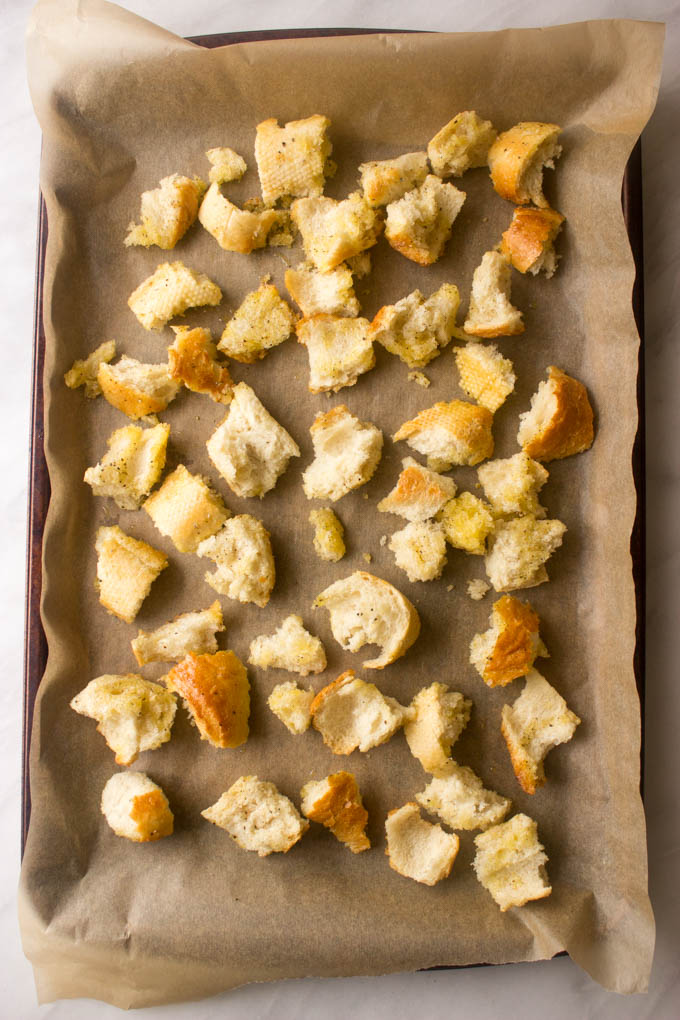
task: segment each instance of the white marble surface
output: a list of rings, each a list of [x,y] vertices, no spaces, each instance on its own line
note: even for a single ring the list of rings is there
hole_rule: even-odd
[[[547,0],[542,4],[496,0],[479,4],[442,0],[416,5],[412,1],[304,0],[243,0],[239,4],[208,0],[127,0],[124,6],[182,35],[280,27],[377,26],[456,31],[557,24],[594,18],[631,17],[668,23],[660,103],[643,138],[646,319],[647,410],[648,583],[646,739],[646,804],[649,839],[650,888],[659,930],[650,990],[647,996],[625,998],[603,991],[568,959],[533,964],[365,979],[308,980],[247,987],[212,1000],[149,1010],[145,1015],[184,1018],[324,1017],[333,1018],[471,1017],[482,1020],[506,1016],[573,1018],[676,1020],[680,1013],[680,817],[678,800],[680,695],[676,664],[680,659],[680,441],[680,413],[677,397],[680,368],[680,192],[680,8],[676,0]],[[2,212],[0,247],[5,355],[0,376],[0,497],[4,565],[0,590],[0,876],[0,1017],[15,1020],[40,1017],[101,1020],[119,1012],[108,1005],[83,1000],[37,1006],[30,967],[20,951],[14,892],[18,881],[25,523],[34,273],[40,133],[31,109],[25,78],[23,35],[31,1],[0,0],[0,53],[4,86],[0,119],[3,155],[0,165]]]

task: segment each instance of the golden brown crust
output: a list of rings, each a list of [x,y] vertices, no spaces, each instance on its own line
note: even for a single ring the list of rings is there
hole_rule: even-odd
[[[249,733],[248,720],[250,708],[250,688],[246,668],[232,651],[220,651],[213,654],[195,655],[190,653],[163,678],[168,689],[180,695],[187,705],[203,738],[219,748],[235,748],[246,742]]]
[[[491,654],[484,667],[484,680],[490,687],[503,686],[515,679],[526,675],[533,664],[535,657],[535,637],[539,629],[539,617],[529,605],[509,595],[505,595],[494,604],[494,614],[500,618],[501,629]]]
[[[339,688],[352,681],[356,678],[354,671],[350,669],[344,672],[334,681],[320,690],[316,695],[310,705],[310,714],[312,718],[319,712],[327,698],[331,695],[336,693]]]
[[[130,818],[137,825],[138,837],[136,841],[141,842],[154,841],[169,835],[173,833],[174,817],[169,807],[168,801],[162,790],[158,789],[134,797],[130,811]]]
[[[162,411],[167,407],[168,400],[144,392],[116,374],[115,366],[111,366],[107,363],[102,363],[99,368],[97,376],[97,381],[104,397],[111,405],[132,419],[136,419]]]
[[[547,461],[562,458],[588,450],[594,441],[593,411],[584,385],[555,366],[549,366],[549,378],[557,404],[557,410],[543,430],[523,446],[524,453],[536,460]]]
[[[347,845],[354,854],[370,848],[370,842],[364,831],[368,820],[368,814],[362,803],[359,789],[354,774],[342,771],[327,777],[328,789],[325,795],[316,800],[310,810],[306,812],[308,818],[321,824],[330,829],[339,841]]]
[[[565,218],[558,212],[550,208],[516,207],[510,226],[502,235],[501,251],[511,262],[514,268],[525,274],[530,268],[545,252],[552,244]]]
[[[412,261],[422,266],[428,266],[437,262],[442,252],[441,250],[434,252],[424,244],[417,242],[412,235],[405,233],[390,233],[388,239],[391,246],[398,252]]]
[[[443,429],[469,448],[470,454],[465,463],[473,466],[485,459],[492,456],[494,448],[492,432],[493,415],[487,408],[463,401],[456,400],[449,402],[439,402],[417,414],[415,418],[404,423],[393,437],[394,441],[405,440],[429,429],[439,427]]]
[[[494,188],[501,197],[520,205],[527,205],[531,200],[531,196],[524,188],[524,178],[540,147],[552,137],[556,138],[561,129],[557,124],[537,122],[521,122],[499,135],[488,151],[488,161]],[[539,205],[548,206],[544,199]]]
[[[537,764],[528,757],[521,746],[516,743],[514,737],[510,731],[504,717],[501,722],[501,732],[507,746],[514,772],[524,792],[530,795],[535,794],[537,788],[545,784],[546,778],[542,762]]]
[[[181,382],[191,391],[208,394],[216,402],[228,404],[231,399],[233,384],[227,365],[216,360],[217,349],[211,339],[209,330],[199,327],[190,330],[185,327],[173,327],[177,335],[174,343],[168,350],[168,358],[170,375],[173,380]]]

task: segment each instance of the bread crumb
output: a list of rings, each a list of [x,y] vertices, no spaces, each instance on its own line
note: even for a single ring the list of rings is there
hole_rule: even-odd
[[[417,370],[409,372],[407,377],[409,381],[413,381],[424,388],[431,386],[431,380],[421,372]]]
[[[363,558],[367,563],[371,562],[373,557],[372,557],[371,553],[366,552],[362,553]]]
[[[470,598],[474,600],[482,600],[486,594],[490,589],[490,585],[481,579],[475,579],[468,582],[467,591]]]

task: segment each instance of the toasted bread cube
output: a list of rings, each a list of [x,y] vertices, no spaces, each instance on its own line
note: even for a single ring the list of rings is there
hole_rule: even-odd
[[[180,261],[160,264],[153,274],[141,283],[128,299],[128,305],[144,328],[151,331],[157,331],[163,328],[170,319],[183,314],[190,308],[218,305],[222,299],[222,293],[219,287],[204,274],[191,270]]]
[[[428,161],[426,152],[411,152],[393,159],[370,161],[359,166],[361,186],[365,197],[372,207],[386,205],[400,199],[405,193],[422,184],[428,174]]]
[[[319,673],[325,670],[327,662],[324,648],[320,639],[307,631],[304,627],[301,617],[293,614],[287,617],[272,636],[260,635],[251,642],[248,662],[263,669],[275,668],[282,669],[305,676],[311,673]]]
[[[537,392],[532,396],[530,410],[520,415],[520,426],[517,439],[525,454],[539,461],[549,461],[573,455],[589,449],[594,440],[593,413],[585,386],[579,381],[554,366],[549,366],[549,379],[540,383]]]
[[[395,354],[412,369],[425,366],[449,343],[453,335],[456,317],[460,302],[459,290],[454,284],[445,283],[426,300],[418,289],[394,304],[382,307],[371,322],[370,337],[380,343],[391,353]]]
[[[468,582],[467,587],[468,596],[473,600],[476,601],[482,600],[491,588],[491,587],[488,583],[481,579],[473,579]]]
[[[205,154],[211,164],[211,168],[209,172],[209,182],[219,185],[241,180],[247,169],[247,164],[241,156],[229,147],[216,147],[206,150]]]
[[[375,366],[375,358],[372,341],[368,335],[369,323],[367,319],[341,317],[319,314],[310,318],[301,320],[296,327],[298,341],[306,347],[310,366],[309,390],[313,393],[333,391],[356,384],[359,376]]]
[[[437,473],[421,465],[412,458],[408,457],[402,460],[403,469],[395,486],[387,496],[377,504],[377,509],[381,512],[394,513],[412,522],[422,522],[433,518],[456,493],[456,485],[452,479]]]
[[[84,385],[86,397],[92,399],[101,394],[101,388],[98,381],[98,374],[100,365],[112,361],[116,354],[116,343],[113,339],[102,343],[84,359],[77,359],[69,370],[64,376],[64,382],[68,387],[74,389]]]
[[[485,560],[486,572],[495,591],[500,592],[536,586],[549,580],[544,563],[561,544],[567,527],[559,520],[538,520],[532,515],[526,515],[509,521],[498,521],[490,538],[490,547]]]
[[[437,516],[442,525],[445,538],[454,548],[462,549],[470,555],[484,555],[486,551],[486,539],[494,528],[494,518],[488,506],[479,498],[468,492],[462,492],[456,497],[448,501]]]
[[[216,402],[227,404],[231,402],[233,383],[227,365],[217,360],[217,349],[212,340],[212,334],[208,328],[180,326],[171,328],[177,337],[172,346],[168,348],[168,364],[171,378],[177,382],[183,383],[189,390],[209,395]]]
[[[313,700],[310,709],[314,727],[321,733],[324,743],[333,753],[345,755],[357,750],[364,752],[387,741],[404,723],[409,716],[409,710],[390,697],[384,696],[374,684],[365,682],[356,676],[351,669],[338,676],[336,680],[319,691]]]
[[[178,174],[173,174],[162,179],[158,188],[142,193],[141,202],[140,225],[130,224],[125,241],[126,246],[137,245],[148,247],[155,245],[164,250],[172,249],[196,220],[200,200],[206,188],[206,183],[197,177],[191,178]]]
[[[127,623],[132,623],[149,593],[152,584],[169,563],[165,554],[142,541],[132,538],[115,525],[98,529],[95,547],[98,555],[96,586],[101,604],[111,613]]]
[[[437,472],[447,471],[454,465],[475,465],[492,455],[494,446],[492,432],[493,415],[485,408],[466,402],[455,400],[448,403],[440,402],[418,413],[415,419],[405,422],[393,437],[395,441],[406,440],[413,449],[427,457],[428,467]]]
[[[486,496],[494,510],[500,514],[532,514],[536,517],[545,518],[546,512],[538,500],[538,493],[547,481],[550,474],[539,462],[531,459],[527,454],[521,452],[509,458],[492,460],[480,466],[477,471],[479,480]]]
[[[310,710],[314,695],[313,691],[299,688],[295,681],[288,681],[274,687],[267,702],[271,710],[284,724],[290,732],[296,735],[304,733],[309,727],[311,723],[311,715]]]
[[[286,469],[291,458],[300,456],[299,448],[287,431],[269,414],[250,387],[243,382],[234,387],[232,401],[227,416],[214,432],[206,444],[210,459],[235,494],[241,497],[262,497],[275,486],[279,477]]]
[[[273,783],[259,780],[256,776],[241,776],[219,799],[215,804],[201,812],[207,820],[224,829],[242,849],[255,852],[262,858],[274,852],[287,852],[302,837],[309,827],[309,823],[301,817],[294,805],[289,799],[279,792]]]
[[[131,642],[132,650],[139,665],[145,665],[151,662],[180,661],[190,652],[197,655],[209,653],[214,653],[218,650],[216,634],[225,630],[220,602],[216,600],[208,609],[180,614],[171,621],[150,632],[140,630],[138,636]]]
[[[322,195],[327,173],[327,164],[333,147],[327,135],[331,122],[326,116],[314,115],[302,120],[292,121],[280,127],[274,117],[257,124],[255,144],[255,153],[264,203],[272,206],[278,199],[286,196],[301,197]]]
[[[315,459],[304,472],[302,478],[303,489],[307,498],[337,501],[350,491],[368,482],[376,470],[382,453],[383,439],[381,431],[370,422],[362,422],[349,412],[345,405],[338,405],[326,413],[318,413],[310,429],[314,448]]]
[[[508,747],[514,771],[521,786],[525,793],[532,794],[546,781],[543,762],[546,755],[553,748],[570,740],[581,720],[568,707],[565,701],[537,670],[531,669],[527,675],[524,690],[513,705],[503,705],[501,731]]]
[[[249,735],[250,689],[246,668],[232,651],[218,651],[211,654],[187,654],[163,679],[167,688],[180,696],[197,727],[201,736],[215,747],[226,748],[235,748],[245,743]]]
[[[102,363],[99,368],[97,378],[101,391],[108,402],[133,420],[165,410],[168,405],[176,396],[179,390],[179,384],[171,379],[168,364],[143,364],[124,355],[116,365]]]
[[[130,425],[114,431],[107,441],[108,450],[98,464],[85,470],[84,480],[92,489],[95,496],[112,497],[121,509],[137,509],[159,479],[165,465],[166,449],[170,428],[168,424],[161,424],[146,430],[138,426]]]
[[[230,515],[221,498],[202,477],[190,473],[181,463],[164,481],[160,488],[145,501],[143,507],[161,533],[169,538],[180,552],[195,552],[202,541],[218,532]]]
[[[559,256],[555,253],[553,245],[565,219],[560,213],[550,208],[538,209],[531,207],[519,207],[514,210],[513,218],[509,228],[503,233],[500,250],[510,261],[513,267],[522,273],[530,272],[533,276],[544,270],[547,278],[553,277]]]
[[[296,199],[291,208],[291,215],[302,236],[303,245],[307,257],[319,271],[325,272],[333,269],[346,260],[361,253],[375,244],[382,229],[382,217],[370,206],[358,191],[339,201],[326,197]]]
[[[446,833],[439,825],[433,824],[422,819],[418,805],[413,802],[409,802],[402,807],[389,812],[385,823],[390,867],[403,876],[432,887],[449,875],[459,849],[459,838],[454,834]]]
[[[467,195],[451,184],[444,184],[436,175],[428,175],[420,186],[408,192],[400,199],[387,205],[385,236],[391,246],[409,259],[421,265],[431,265],[439,259],[451,235],[453,224],[465,201]]]
[[[439,177],[460,176],[467,170],[487,165],[488,151],[498,135],[490,121],[484,121],[473,111],[463,111],[452,118],[428,143],[427,154],[434,171]]]
[[[411,522],[404,528],[392,534],[387,547],[394,552],[396,565],[407,573],[409,581],[429,581],[440,577],[447,560],[446,555],[446,543],[442,527],[439,523],[425,521],[421,522]]]
[[[503,912],[514,906],[522,906],[527,902],[548,897],[553,889],[549,884],[545,868],[548,858],[538,840],[536,823],[525,814],[517,814],[508,821],[493,827],[477,836],[474,841],[477,851],[473,864],[478,880],[491,894]]]
[[[380,656],[362,663],[365,668],[383,668],[404,654],[417,638],[420,630],[420,619],[413,605],[398,589],[382,579],[363,571],[357,571],[347,577],[335,582],[323,591],[314,602],[314,606],[325,608],[330,612],[331,629],[334,637],[345,650],[356,652],[366,644],[377,644],[380,649]]]
[[[270,234],[278,222],[277,212],[271,210],[253,211],[239,208],[222,194],[217,183],[212,183],[200,206],[198,218],[203,227],[213,236],[223,250],[249,255],[253,250],[263,248],[267,243]]]
[[[436,682],[417,692],[410,705],[414,716],[404,724],[404,732],[410,751],[419,761],[426,772],[433,773],[445,766],[451,754],[451,748],[469,721],[472,703],[459,692],[450,692],[446,684]]]
[[[444,823],[456,830],[485,829],[500,822],[510,809],[511,801],[491,790],[486,789],[477,775],[469,768],[449,759],[438,769],[423,792],[416,794],[417,801],[431,813],[438,815]]]
[[[227,322],[218,345],[220,350],[236,360],[250,365],[265,356],[270,349],[284,342],[293,330],[295,317],[290,307],[280,296],[276,287],[271,284],[263,283],[258,289],[248,294],[231,319]]]
[[[508,595],[504,595],[493,605],[490,620],[490,629],[473,637],[470,647],[470,660],[486,684],[491,687],[506,685],[515,679],[527,675],[538,656],[548,656],[548,651],[539,636],[539,618],[530,605]]]
[[[97,731],[102,734],[108,746],[114,751],[116,764],[130,766],[142,752],[156,749],[169,740],[176,710],[175,697],[163,687],[134,674],[122,675],[104,675],[91,680],[84,689],[71,700],[70,707],[75,711],[98,722]]]
[[[511,279],[511,266],[507,258],[496,250],[484,253],[481,264],[474,271],[468,312],[464,327],[465,333],[484,338],[491,338],[521,334],[525,329],[521,312],[510,303]]]
[[[202,541],[197,550],[198,556],[210,558],[217,565],[217,570],[205,575],[206,582],[216,591],[242,603],[253,603],[261,607],[266,605],[275,582],[275,567],[269,534],[260,521],[250,515],[242,514],[227,520],[220,532]]]
[[[331,508],[323,508],[310,511],[309,520],[315,527],[314,540],[314,549],[320,559],[330,562],[337,562],[345,556],[346,548],[343,538],[344,530],[341,522]]]
[[[352,273],[347,264],[342,263],[327,272],[318,272],[310,263],[302,263],[294,269],[288,269],[285,274],[285,284],[294,301],[298,304],[306,319],[322,313],[334,316],[352,317],[358,315],[359,304],[354,292]]]
[[[336,838],[354,853],[358,853],[370,848],[370,842],[364,831],[368,818],[355,777],[352,773],[341,771],[318,781],[310,781],[301,788],[301,811],[307,818],[323,825],[331,831]]]
[[[459,374],[460,386],[466,394],[493,413],[503,404],[508,396],[513,392],[516,380],[511,360],[503,357],[493,344],[485,345],[470,341],[466,346],[458,348],[455,353],[456,363]]]
[[[521,122],[499,135],[488,151],[488,163],[494,188],[500,196],[519,205],[527,205],[532,202],[540,208],[547,208],[549,204],[543,194],[543,167],[554,168],[554,161],[561,153],[561,147],[557,141],[561,129],[556,124],[536,122]]]
[[[143,842],[154,841],[173,834],[174,818],[166,796],[161,788],[142,772],[122,772],[113,775],[107,782],[102,792],[101,803],[101,810],[115,834],[135,842]]]

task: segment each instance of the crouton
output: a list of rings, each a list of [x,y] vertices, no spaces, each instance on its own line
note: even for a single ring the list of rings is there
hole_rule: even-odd
[[[237,845],[245,850],[256,852],[262,858],[274,852],[287,852],[302,837],[309,827],[309,823],[301,817],[294,805],[289,799],[279,792],[273,783],[259,780],[256,776],[242,776],[224,793],[215,804],[201,812],[207,820],[227,831]]]
[[[510,303],[511,279],[511,266],[505,256],[496,251],[489,251],[483,255],[481,264],[474,271],[467,318],[464,324],[466,334],[486,338],[515,335],[521,334],[525,329],[521,312]]]
[[[514,389],[516,378],[511,360],[503,357],[494,344],[484,345],[473,341],[456,350],[455,355],[460,385],[465,393],[493,413],[501,406]]]
[[[176,173],[162,179],[158,188],[142,193],[141,202],[140,225],[130,224],[124,244],[127,246],[136,245],[147,247],[155,245],[164,250],[172,249],[185,234],[196,219],[200,200],[206,188],[206,183],[197,177],[190,178]]]
[[[267,604],[275,582],[275,567],[269,534],[260,521],[248,514],[242,514],[229,519],[219,532],[201,542],[197,550],[198,556],[211,559],[217,566],[216,572],[205,574],[205,580],[217,592],[242,603],[253,603],[263,608]]]
[[[509,458],[492,460],[480,466],[477,472],[480,483],[488,500],[495,511],[500,514],[530,514],[543,519],[547,513],[538,500],[538,493],[547,481],[550,474],[539,462],[531,459],[527,454],[521,452]]]
[[[294,269],[288,269],[285,274],[285,284],[294,301],[298,304],[305,318],[310,318],[315,315],[323,313],[334,316],[352,317],[358,315],[359,303],[354,293],[352,273],[346,263],[341,263],[328,272],[318,272],[310,263],[302,263]]]
[[[512,705],[503,705],[501,731],[506,742],[516,776],[525,793],[534,794],[537,788],[545,783],[546,779],[543,762],[548,752],[555,747],[570,740],[581,720],[568,707],[565,701],[537,670],[531,669],[527,675],[523,692]]]
[[[536,586],[549,580],[544,563],[561,544],[566,527],[560,520],[538,520],[531,514],[507,521],[497,521],[494,531],[489,540],[489,549],[485,561],[486,572],[493,587],[497,592],[501,592]]]
[[[309,633],[304,627],[301,616],[290,615],[282,623],[272,636],[260,635],[251,642],[248,663],[264,669],[274,668],[283,669],[305,676],[311,673],[322,673],[326,667],[326,657],[323,645],[319,638]]]
[[[393,437],[394,441],[405,440],[415,450],[427,457],[428,467],[435,471],[447,471],[454,465],[476,465],[493,454],[494,443],[491,429],[494,417],[487,409],[470,403],[455,400],[448,403],[440,402],[418,413],[414,419],[404,423]]]
[[[363,422],[350,413],[346,406],[341,404],[324,413],[318,413],[310,429],[314,448],[315,458],[302,475],[303,489],[307,498],[337,501],[350,491],[368,482],[373,475],[380,460],[383,444],[382,432],[370,422]]]
[[[171,327],[176,336],[173,345],[168,348],[168,364],[171,378],[177,382],[183,383],[189,390],[209,395],[216,402],[226,404],[230,403],[233,389],[233,383],[226,362],[220,363],[217,359],[217,349],[212,339],[211,331],[205,328],[181,326]]]
[[[425,366],[449,343],[453,335],[456,317],[460,302],[459,290],[454,284],[445,283],[426,300],[418,289],[394,304],[382,307],[372,321],[369,336],[398,357],[412,369]]]
[[[428,144],[427,152],[434,173],[443,178],[450,176],[459,177],[468,169],[486,166],[489,148],[497,137],[497,133],[490,121],[484,121],[473,111],[463,111],[457,115],[438,131]]]
[[[309,819],[323,825],[331,831],[336,838],[354,853],[358,853],[370,848],[370,841],[364,832],[368,818],[354,774],[342,771],[316,781],[310,781],[303,786],[300,793],[302,813]]]
[[[378,511],[396,514],[412,522],[422,522],[433,518],[455,494],[456,486],[453,479],[437,473],[421,465],[412,458],[408,457],[402,460],[403,469],[394,488],[377,506]]]
[[[173,833],[174,818],[166,796],[161,788],[142,772],[122,772],[113,775],[104,786],[101,799],[101,810],[114,833],[135,842],[146,842],[158,840]]]
[[[346,260],[361,253],[375,244],[382,229],[383,224],[381,215],[370,206],[358,191],[339,202],[328,197],[296,199],[291,208],[291,215],[300,232],[306,256],[320,272],[325,272],[333,269]]]
[[[268,699],[267,703],[271,710],[284,724],[290,732],[296,735],[304,733],[309,727],[311,723],[311,715],[310,710],[314,695],[313,691],[299,688],[295,681],[288,681],[274,687]]]
[[[553,277],[559,256],[555,253],[553,245],[565,219],[560,213],[550,208],[538,209],[531,207],[517,207],[514,212],[510,226],[502,235],[500,250],[508,258],[515,269],[524,274],[528,272],[535,275],[544,270],[547,278]]]
[[[263,283],[258,289],[248,294],[231,319],[227,322],[218,345],[220,350],[234,359],[247,364],[251,364],[265,356],[269,350],[285,341],[293,330],[295,317],[290,307],[280,296],[276,287],[271,284]]]
[[[163,328],[170,319],[183,314],[190,308],[218,305],[222,299],[222,293],[219,287],[203,274],[189,269],[180,261],[160,264],[153,274],[143,281],[129,297],[128,305],[144,328],[151,331],[157,331]]]
[[[451,234],[453,224],[465,201],[467,195],[451,184],[444,184],[436,175],[428,175],[420,186],[406,193],[403,197],[387,206],[387,215],[385,227],[385,236],[391,246],[409,259],[421,265],[431,265],[439,259]]]
[[[137,637],[131,641],[132,650],[139,665],[145,665],[151,662],[181,661],[190,651],[197,655],[214,653],[218,650],[216,634],[225,630],[220,602],[216,600],[208,609],[180,614],[171,621],[150,632],[140,630]]]
[[[375,358],[372,341],[368,335],[369,323],[367,319],[340,317],[324,314],[319,314],[309,318],[301,320],[296,327],[298,341],[306,347],[310,366],[309,390],[313,393],[333,391],[356,384],[359,376],[375,366]]]
[[[291,458],[300,456],[299,448],[287,431],[269,414],[247,383],[240,383],[234,387],[232,399],[227,416],[208,439],[206,446],[211,460],[234,493],[241,497],[262,497],[275,486],[279,477],[286,469]]]
[[[98,556],[95,586],[99,593],[99,602],[112,614],[127,623],[132,623],[149,593],[152,584],[169,563],[165,554],[142,541],[132,538],[115,525],[108,527],[100,527],[97,532],[95,548]]]
[[[241,156],[229,147],[215,147],[206,151],[205,155],[211,164],[211,168],[209,172],[209,182],[219,185],[240,180],[247,170],[247,164]]]
[[[484,788],[482,782],[472,769],[450,760],[440,767],[423,792],[416,794],[417,801],[431,813],[438,815],[444,823],[456,830],[485,829],[500,822],[510,809],[511,801],[495,792]]]
[[[445,539],[455,548],[460,549],[471,555],[484,555],[486,551],[486,539],[494,528],[494,518],[488,506],[479,498],[468,492],[462,492],[456,497],[448,501],[436,517],[442,524]]]
[[[547,208],[549,204],[543,194],[543,167],[554,168],[554,160],[560,156],[562,150],[557,141],[561,129],[555,124],[536,122],[521,122],[499,135],[488,151],[488,163],[494,188],[500,196],[518,205],[526,205],[532,203],[540,208]]]
[[[426,152],[410,152],[396,158],[363,163],[359,166],[360,182],[364,196],[372,207],[389,204],[401,198],[406,192],[423,183],[428,173],[428,161]]]
[[[323,508],[310,511],[309,522],[314,525],[315,531],[313,540],[315,552],[320,559],[330,562],[337,562],[345,556],[346,548],[343,538],[344,528],[337,516],[331,508]]]
[[[85,470],[84,481],[92,488],[94,495],[112,498],[121,509],[137,509],[159,479],[165,465],[166,449],[170,428],[168,424],[160,424],[148,429],[130,425],[114,431],[107,440],[108,450],[98,464]]]
[[[262,248],[266,245],[270,234],[277,224],[279,218],[274,210],[253,211],[239,208],[222,194],[217,183],[212,183],[200,206],[198,218],[203,227],[213,236],[223,250],[243,254],[249,254],[254,250]]]
[[[169,740],[176,710],[175,697],[163,687],[134,674],[122,675],[102,675],[90,681],[85,688],[71,700],[70,706],[76,713],[98,721],[97,731],[101,733],[110,749],[114,751],[116,764],[130,766],[138,757],[140,753],[156,749]]]
[[[520,415],[520,424],[517,439],[525,454],[539,461],[549,461],[573,455],[589,449],[594,439],[593,413],[585,386],[579,381],[554,366],[549,366],[549,379],[540,383],[537,392],[532,396],[530,410]]]
[[[171,379],[168,364],[143,364],[124,355],[116,365],[102,363],[99,368],[97,378],[101,391],[108,403],[134,420],[165,410],[168,405],[176,396],[179,390],[179,384]]]
[[[383,668],[404,654],[417,638],[420,630],[420,619],[413,605],[398,589],[382,579],[363,571],[357,571],[347,577],[336,581],[322,592],[314,602],[314,606],[325,608],[330,612],[331,629],[334,637],[345,650],[357,652],[366,644],[379,645],[380,655],[363,663],[364,668]]]
[[[548,897],[553,889],[549,884],[545,868],[548,858],[538,840],[536,822],[523,814],[517,814],[508,821],[493,827],[475,837],[476,854],[473,864],[478,880],[491,894],[503,913],[512,906],[522,906],[527,902]]]
[[[84,386],[86,398],[92,399],[101,394],[101,388],[98,381],[98,375],[100,364],[111,362],[116,355],[116,343],[113,339],[102,343],[84,359],[77,359],[69,370],[64,376],[64,382],[69,388],[73,389]]]
[[[410,751],[419,761],[426,772],[435,773],[446,765],[451,753],[451,748],[469,721],[472,703],[458,692],[451,692],[446,684],[435,682],[429,686],[418,691],[410,705],[414,716],[404,724],[404,732]]]
[[[190,473],[181,463],[164,481],[162,485],[144,502],[143,507],[161,533],[169,538],[180,552],[195,552],[202,541],[217,532],[230,515],[221,498],[202,477]]]
[[[328,173],[328,161],[333,148],[327,133],[331,123],[326,116],[314,115],[302,120],[290,121],[281,128],[275,118],[268,119],[258,124],[256,129],[255,152],[263,199],[266,205],[273,205],[277,199],[287,196],[300,197],[322,195],[326,177]]]
[[[538,656],[548,656],[548,651],[539,636],[539,618],[528,603],[524,603],[512,596],[504,595],[493,605],[490,620],[490,629],[474,636],[470,645],[470,660],[486,684],[491,687],[504,686],[514,680],[527,674]]]
[[[366,682],[357,677],[351,669],[340,675],[336,680],[319,691],[311,703],[310,710],[314,727],[320,732],[325,744],[335,754],[347,755],[356,750],[364,752],[384,743],[401,727],[409,716],[409,710],[390,697],[384,696],[374,684]]]
[[[429,581],[440,577],[447,560],[446,555],[446,542],[441,524],[430,521],[411,522],[402,529],[392,534],[387,547],[394,552],[396,565],[407,573],[409,581]]]
[[[391,868],[403,876],[432,887],[449,875],[459,849],[459,838],[454,834],[446,833],[439,825],[433,824],[422,819],[418,805],[413,802],[409,802],[400,808],[389,812],[385,824],[387,839],[387,852]]]
[[[248,720],[250,711],[250,685],[245,667],[232,651],[218,651],[211,654],[199,654],[189,653],[162,678],[168,690],[178,694],[182,699],[198,729],[201,737],[217,748],[235,748],[245,743],[249,734]]]

